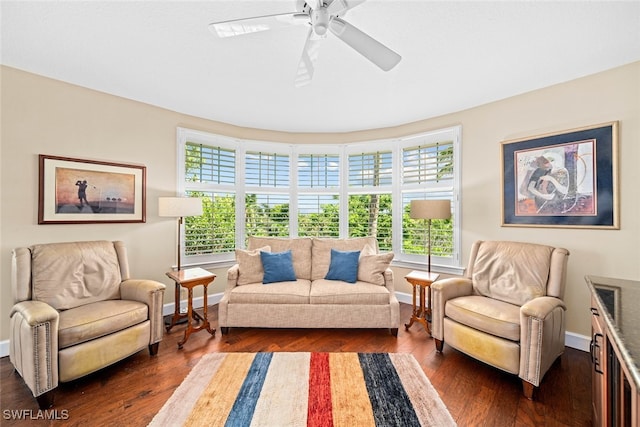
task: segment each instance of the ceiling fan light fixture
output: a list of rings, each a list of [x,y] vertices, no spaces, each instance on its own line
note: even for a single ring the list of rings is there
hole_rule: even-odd
[[[321,7],[317,9],[312,11],[312,23],[315,33],[320,36],[324,36],[327,32],[329,24],[329,15],[326,7]]]

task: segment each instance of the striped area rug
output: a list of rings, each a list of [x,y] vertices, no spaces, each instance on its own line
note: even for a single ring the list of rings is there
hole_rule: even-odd
[[[204,355],[151,422],[150,426],[262,426],[268,427],[299,426],[327,427],[334,426],[403,426],[455,426],[454,420],[412,354],[388,353],[280,353],[219,353]]]

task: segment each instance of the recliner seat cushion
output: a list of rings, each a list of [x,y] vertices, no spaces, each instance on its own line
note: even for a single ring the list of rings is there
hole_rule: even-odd
[[[139,302],[124,300],[110,300],[92,303],[68,310],[61,311],[59,315],[59,323],[58,344],[61,349],[98,338],[130,327],[146,321],[148,317],[148,305]]]
[[[310,300],[311,304],[343,304],[366,305],[389,305],[389,292],[386,287],[359,281],[353,284],[342,281],[320,279],[313,281],[311,285]]]
[[[495,336],[507,339],[512,341],[519,342],[520,338],[520,307],[512,304],[478,295],[460,297],[447,301],[445,308],[445,316],[461,324],[477,329]]]

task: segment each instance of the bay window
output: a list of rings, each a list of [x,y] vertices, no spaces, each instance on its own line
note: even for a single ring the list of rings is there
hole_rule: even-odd
[[[178,128],[178,188],[181,195],[204,198],[204,215],[186,218],[183,247],[186,264],[212,264],[233,262],[236,248],[245,248],[248,236],[376,237],[381,251],[394,251],[394,264],[412,268],[421,268],[426,260],[426,222],[409,218],[409,206],[412,199],[450,199],[452,207],[452,219],[432,221],[432,263],[435,270],[456,272],[460,270],[459,187],[460,126],[431,132],[396,139],[342,144],[291,144],[237,139],[182,128]]]

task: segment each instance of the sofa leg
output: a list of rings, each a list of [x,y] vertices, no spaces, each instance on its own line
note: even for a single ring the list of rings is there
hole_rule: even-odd
[[[398,328],[390,328],[390,330],[389,331],[391,335],[397,338],[398,336]]]
[[[220,327],[221,334],[224,335],[228,335],[229,331],[229,327]]]
[[[47,392],[38,396],[36,396],[36,399],[40,409],[44,410],[52,407],[54,402],[54,390],[51,390]]]
[[[524,396],[529,400],[534,400],[533,395],[534,395],[535,387],[534,385],[524,380],[522,380],[523,390]]]
[[[157,355],[159,347],[159,342],[154,343],[149,345],[149,350],[150,356],[154,356]]]
[[[444,340],[434,339],[436,349],[438,352],[442,352],[444,343]]]

